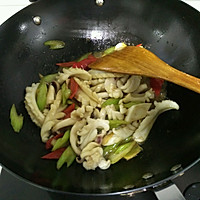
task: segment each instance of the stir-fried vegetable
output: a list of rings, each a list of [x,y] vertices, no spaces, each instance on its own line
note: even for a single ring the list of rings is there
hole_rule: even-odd
[[[164,81],[163,79],[153,78],[150,79],[150,85],[151,87],[154,91],[156,96],[159,96],[163,85]]]
[[[73,61],[55,64],[61,67],[58,73],[41,76],[40,82],[29,87],[26,90],[25,104],[31,118],[41,129],[41,140],[46,143],[46,148],[50,153],[42,157],[44,159],[57,159],[57,169],[60,169],[66,162],[68,168],[72,163],[76,157],[80,158],[78,162],[82,163],[84,168],[88,170],[93,170],[98,167],[102,169],[107,169],[110,165],[115,163],[122,159],[129,160],[133,158],[141,152],[142,148],[139,144],[145,140],[155,120],[159,114],[167,110],[180,108],[176,103],[169,100],[169,102],[164,101],[159,97],[163,84],[163,80],[131,75],[106,72],[90,69],[88,66],[100,57],[108,55],[114,51],[118,51],[127,45],[123,43],[120,43],[115,46],[94,54],[88,53]],[[53,49],[59,48],[59,41],[47,41],[45,45],[49,45]],[[136,46],[143,48],[141,43]]]
[[[53,146],[52,151],[54,151],[60,148],[65,147],[67,146],[70,135],[70,130],[67,130],[63,136],[62,138],[57,139],[54,145]]]
[[[134,105],[141,103],[142,102],[138,102],[132,101],[134,102],[130,102],[125,104],[124,105],[125,108],[129,108]]]
[[[65,42],[60,40],[49,40],[44,43],[45,46],[49,46],[49,48],[53,50],[57,49],[61,49],[65,47]]]
[[[59,159],[63,153],[66,149],[67,148],[62,148],[58,149],[41,157],[43,159]]]
[[[62,98],[62,104],[65,105],[67,101],[71,94],[71,90],[67,87],[66,83],[63,83],[62,88],[61,86]]]
[[[118,104],[120,100],[119,98],[110,98],[106,100],[101,106],[102,108],[107,106],[108,105],[113,105],[111,104],[115,105],[119,105]]]
[[[47,95],[48,90],[47,92],[47,86],[45,82],[41,82],[37,89],[36,100],[38,107],[41,111],[43,111],[45,107],[46,103]]]
[[[51,74],[44,76],[41,77],[41,82],[51,83],[54,79],[55,81],[55,79],[57,75],[57,73],[53,74]]]
[[[15,104],[13,104],[10,111],[10,116],[11,124],[13,128],[14,131],[18,133],[18,131],[19,133],[23,125],[23,117],[21,113],[19,116],[16,110]]]
[[[74,99],[73,98],[76,94],[78,90],[78,85],[74,79],[75,78],[71,78],[70,81],[70,87],[71,95],[69,97],[70,99]]]
[[[109,120],[109,125],[111,129],[114,128],[116,128],[122,125],[125,125],[130,123],[124,120]]]
[[[64,163],[67,163],[67,167],[68,167],[72,164],[76,157],[76,155],[72,148],[70,147],[72,146],[68,146],[61,156],[57,162],[57,168],[58,170],[62,167]]]
[[[53,143],[55,143],[55,141],[59,138],[63,137],[63,135],[65,134],[61,133],[59,134],[58,134],[52,137],[46,142],[45,146],[47,150],[52,148],[53,147]]]
[[[75,103],[72,103],[71,105],[66,108],[63,112],[65,113],[65,115],[64,119],[66,119],[70,117],[71,113],[75,108]]]
[[[142,149],[133,139],[132,137],[129,137],[119,142],[112,145],[111,145],[104,147],[104,152],[103,150],[104,157],[105,157],[110,160],[112,164],[113,164],[119,161],[120,159],[125,158],[127,160],[128,160],[136,156]]]

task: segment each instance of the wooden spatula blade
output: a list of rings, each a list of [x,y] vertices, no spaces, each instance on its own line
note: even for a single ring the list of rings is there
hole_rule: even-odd
[[[144,48],[133,46],[128,46],[123,49],[119,51],[115,51],[115,52],[104,57],[100,58],[94,63],[92,63],[89,67],[93,69],[108,71],[116,72],[121,73],[130,74],[143,75],[152,77],[161,78],[160,74],[161,72],[163,74],[162,70],[157,66],[160,65],[165,65],[162,67],[165,67],[166,63],[161,60],[154,54]],[[160,70],[160,73],[155,73],[156,70]]]
[[[200,93],[200,79],[180,71],[172,67],[163,61],[154,54],[148,50],[144,48],[135,46],[128,46],[120,50],[98,59],[97,61],[89,65],[90,68],[100,70],[120,73],[140,75],[145,76],[159,78],[166,80],[187,88],[196,92]]]

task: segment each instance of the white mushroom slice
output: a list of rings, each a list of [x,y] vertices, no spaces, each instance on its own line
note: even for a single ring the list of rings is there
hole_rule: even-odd
[[[128,124],[128,125],[118,128],[113,128],[113,130],[112,130],[114,134],[115,135],[121,138],[121,139],[125,139],[130,136],[133,135],[134,131],[135,133],[136,127],[131,124]]]
[[[141,123],[138,128],[133,135],[134,140],[137,142],[141,143],[145,141],[156,119],[160,114],[164,112],[169,110],[174,109],[178,110],[179,109],[179,105],[175,102],[170,100],[165,100],[161,102],[155,102],[155,108],[150,111],[149,111],[148,115]]]
[[[97,93],[98,97],[102,99],[107,99],[109,96],[110,95],[106,92],[101,92]]]
[[[65,81],[70,77],[72,76],[77,77],[81,78],[79,79],[87,80],[91,80],[92,76],[85,70],[78,68],[71,68],[67,69],[63,68],[63,73],[61,72],[58,73],[57,79],[58,83],[62,84]]]
[[[77,132],[83,128],[86,123],[86,120],[84,119],[80,121],[76,121],[76,122],[73,126],[70,133],[70,143],[72,148],[77,155],[80,155],[81,151],[82,150],[78,147],[77,140],[78,142],[78,137]]]
[[[109,168],[110,164],[110,162],[108,159],[107,162],[103,156],[103,150],[98,143],[92,142],[91,142],[83,149],[80,155],[81,159],[82,159],[86,160],[83,163],[83,167],[88,170],[94,170],[98,167],[102,169],[106,169]]]
[[[43,124],[41,128],[41,133],[40,133],[42,141],[42,142],[46,143],[49,138],[50,133],[49,132],[52,128],[55,123],[55,122],[53,119],[52,121],[48,121]]]
[[[147,92],[148,86],[145,82],[144,84],[141,84],[134,92],[134,94],[138,94],[143,92],[143,94],[146,90]]]
[[[155,95],[154,94],[153,90],[151,89],[149,90],[144,93],[138,94],[130,93],[125,96],[126,97],[119,101],[122,102],[127,103],[132,101],[135,102],[142,102],[140,103],[148,102],[152,99],[153,99]]]
[[[48,90],[46,102],[46,105],[48,105],[52,104],[55,99],[55,87],[54,89],[53,85],[50,84]]]
[[[105,91],[105,88],[104,83],[101,83],[92,87],[91,88],[92,91],[95,92],[100,92]]]
[[[77,120],[82,120],[80,119],[85,118],[90,117],[93,111],[93,107],[92,106],[88,106],[82,105],[82,106],[75,110],[71,112],[71,118]]]
[[[119,89],[120,88],[124,93],[130,93],[135,91],[140,85],[140,84],[142,77],[140,76],[133,75],[129,77],[128,78],[128,79],[121,78],[117,81],[117,85]]]
[[[96,93],[97,92],[94,92],[83,82],[78,79],[79,78],[74,77],[75,80],[83,92],[87,94],[89,98],[96,102],[98,104],[102,103],[101,102],[99,98]]]
[[[123,97],[123,93],[121,89],[119,88],[117,88],[117,81],[113,78],[107,78],[105,81],[105,89],[108,93],[110,97],[118,98],[122,98]]]
[[[56,96],[56,98],[51,106],[49,111],[46,116],[43,124],[41,128],[41,132],[40,133],[42,141],[45,142],[48,140],[50,133],[50,131],[54,125],[57,121],[56,117],[55,119],[56,114],[61,102],[62,95],[61,90],[59,90]],[[60,115],[59,116],[60,118]]]
[[[60,129],[66,127],[71,126],[75,124],[77,120],[76,119],[68,118],[60,121],[56,124],[54,126],[52,130],[52,132],[55,132]]]
[[[81,149],[82,149],[90,142],[94,141],[97,135],[98,131],[100,131],[99,134],[103,132],[105,132],[109,130],[109,122],[108,120],[96,119],[88,118],[87,121],[88,124],[83,127],[81,131],[80,129],[77,133],[79,137],[80,135],[80,141],[77,143],[79,144]]]
[[[117,73],[112,73],[98,70],[94,70],[92,69],[88,71],[92,76],[93,79],[110,78],[119,77],[123,77],[124,75],[125,74]]]
[[[102,143],[103,146],[107,146],[112,145],[119,142],[123,140],[122,137],[118,136],[120,135],[115,134],[112,132],[104,136]]]
[[[90,81],[90,83],[92,86],[96,86],[97,85],[105,82],[105,78],[100,78],[98,79],[94,79]]]
[[[31,87],[26,87],[26,90],[25,101],[24,101],[26,109],[32,120],[37,126],[41,127],[44,121],[45,116],[44,115],[39,109],[37,105],[35,97],[36,97],[36,92],[39,85],[39,83],[35,84],[34,82]]]
[[[127,112],[125,119],[125,121],[131,122],[139,120],[144,118],[145,117],[146,117],[148,111],[151,105],[151,103],[139,103],[141,104],[137,104],[130,107]]]
[[[111,105],[107,105],[104,109],[103,107],[100,111],[100,117],[101,119],[105,119],[106,117],[107,116],[109,120],[123,120],[124,118],[124,114],[120,113],[122,112],[116,111],[114,104],[113,106],[113,104]]]
[[[90,98],[89,97],[85,92],[80,89],[79,88],[75,96],[75,97],[78,101],[82,103],[82,105],[86,105],[85,106],[89,105],[93,107],[97,107],[98,105],[98,103]]]

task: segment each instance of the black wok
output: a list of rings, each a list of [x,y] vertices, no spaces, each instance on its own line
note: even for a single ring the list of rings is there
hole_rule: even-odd
[[[167,84],[167,97],[179,103],[180,111],[169,111],[163,114],[158,118],[151,131],[148,139],[143,146],[144,150],[139,156],[127,162],[124,160],[112,166],[107,170],[85,171],[81,165],[75,163],[69,168],[63,167],[60,171],[56,170],[54,161],[41,160],[41,156],[47,153],[39,135],[40,130],[31,121],[24,107],[24,100],[25,87],[39,80],[38,73],[45,75],[57,71],[56,62],[69,61],[87,52],[105,49],[120,42],[131,44],[137,44],[141,43],[169,64],[187,73],[200,77],[200,13],[179,0],[107,0],[102,7],[97,6],[93,0],[75,0],[71,1],[55,0],[41,0],[24,9],[12,17],[0,27],[0,89],[1,93],[0,104],[0,162],[4,168],[21,177],[28,182],[46,189],[69,194],[82,194],[103,195],[135,192],[145,188],[152,188],[171,180],[193,165],[199,160],[200,150],[200,95],[188,90],[170,83]],[[14,102],[18,110],[24,115],[25,119],[23,128],[19,134],[13,132],[9,119],[9,109]],[[42,43],[54,39],[63,40],[66,44],[65,48],[60,50],[50,50]],[[142,178],[145,173],[152,173],[153,177],[147,180]],[[178,164],[182,165],[177,171],[173,172],[169,169]],[[41,19],[41,24],[37,25],[33,19],[38,15]]]

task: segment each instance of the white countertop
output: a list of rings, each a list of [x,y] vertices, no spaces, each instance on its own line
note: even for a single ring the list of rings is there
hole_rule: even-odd
[[[29,1],[30,0],[0,0],[0,24],[1,24],[5,21],[11,16],[22,9],[31,4]],[[200,11],[200,0],[181,0],[184,2],[190,5]],[[2,169],[0,165],[0,173]]]

